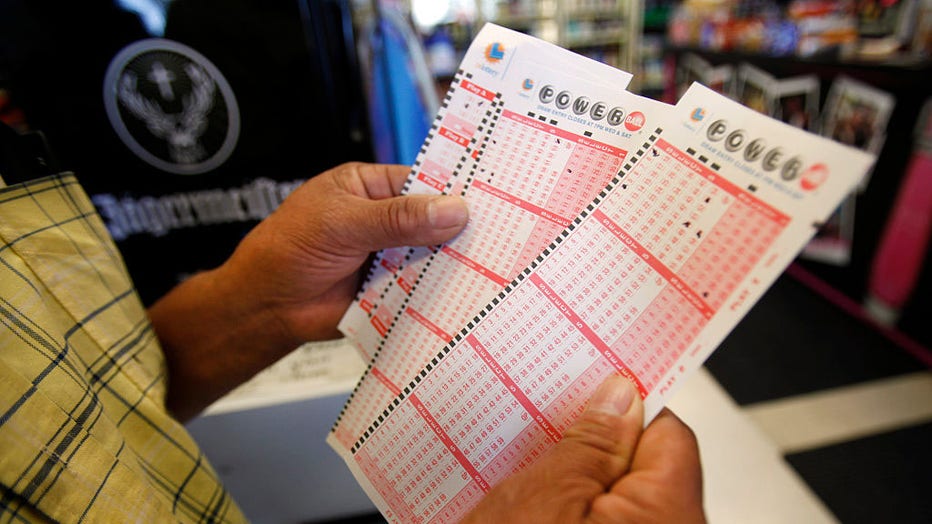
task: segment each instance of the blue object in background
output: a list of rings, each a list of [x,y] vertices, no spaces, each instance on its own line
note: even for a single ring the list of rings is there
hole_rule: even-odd
[[[363,39],[360,54],[365,65],[369,103],[371,137],[377,161],[409,165],[413,163],[428,132],[438,104],[436,94],[420,40],[402,16],[391,10],[380,10]]]

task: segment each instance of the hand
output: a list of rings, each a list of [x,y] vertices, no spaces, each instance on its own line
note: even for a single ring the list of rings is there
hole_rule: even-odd
[[[388,247],[435,245],[450,239],[468,222],[465,202],[457,196],[399,195],[410,168],[398,166],[349,163],[320,174],[298,188],[279,208],[246,236],[229,259],[221,267],[195,275],[153,305],[148,313],[164,350],[169,373],[168,406],[179,419],[188,418],[303,343],[338,336],[337,323],[353,299],[361,277],[360,269],[372,252]]]
[[[360,269],[373,252],[387,247],[436,245],[450,239],[467,224],[466,203],[459,197],[417,195],[398,197],[410,168],[404,166],[351,163],[343,165],[319,175],[300,187],[269,217],[257,226],[243,241],[222,269],[231,281],[243,279],[238,291],[274,313],[294,346],[308,341],[339,337],[336,325],[352,301],[360,282]]]
[[[570,524],[577,523],[705,523],[702,505],[701,471],[696,440],[690,429],[666,408],[643,430],[643,406],[635,388],[628,380],[617,376],[609,379],[594,394],[587,409],[554,447],[531,466],[497,484],[463,521],[468,524],[506,522]]]

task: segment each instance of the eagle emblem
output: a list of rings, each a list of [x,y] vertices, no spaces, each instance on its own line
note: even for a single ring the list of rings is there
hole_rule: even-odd
[[[223,164],[232,152],[239,134],[239,112],[232,90],[219,70],[203,55],[180,43],[163,39],[149,39],[132,44],[118,53],[108,68],[104,89],[105,106],[112,125],[123,142],[140,158],[161,170],[181,174],[197,174],[209,171]]]

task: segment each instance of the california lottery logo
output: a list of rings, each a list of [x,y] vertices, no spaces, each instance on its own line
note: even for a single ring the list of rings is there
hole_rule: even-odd
[[[526,90],[530,90],[534,88],[535,83],[532,79],[528,78],[526,78],[522,83],[522,89]]]
[[[103,94],[106,113],[116,133],[126,146],[142,160],[162,171],[189,176],[204,173],[221,166],[232,154],[239,136],[240,114],[232,89],[218,68],[198,51],[180,43],[163,39],[146,39],[131,44],[119,52],[110,63],[105,76]]]
[[[702,108],[695,108],[690,116],[691,120],[695,122],[698,122],[704,119],[705,115],[705,110]]]
[[[504,58],[505,54],[505,48],[500,42],[494,42],[488,46],[485,51],[485,57],[488,62],[493,63],[498,63]]]

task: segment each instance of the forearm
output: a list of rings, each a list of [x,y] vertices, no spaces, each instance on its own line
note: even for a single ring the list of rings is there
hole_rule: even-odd
[[[168,373],[167,407],[178,419],[184,421],[196,415],[209,405],[294,349],[300,342],[291,338],[279,319],[268,306],[250,299],[247,281],[234,281],[222,267],[195,275],[177,287],[149,309],[150,319],[164,351]]]

